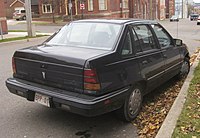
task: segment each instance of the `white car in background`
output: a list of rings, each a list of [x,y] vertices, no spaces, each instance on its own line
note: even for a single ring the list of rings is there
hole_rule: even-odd
[[[200,25],[200,15],[197,20],[197,25]]]

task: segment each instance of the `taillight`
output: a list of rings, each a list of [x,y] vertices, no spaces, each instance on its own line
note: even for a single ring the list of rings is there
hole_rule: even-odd
[[[16,66],[15,61],[13,56],[12,61],[12,65],[13,73],[16,74]]]
[[[85,69],[84,72],[84,92],[90,94],[96,94],[96,92],[100,90],[100,85],[97,74],[95,69]]]

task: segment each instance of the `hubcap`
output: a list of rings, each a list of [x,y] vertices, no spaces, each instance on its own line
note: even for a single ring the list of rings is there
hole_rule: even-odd
[[[186,75],[189,71],[189,65],[187,61],[184,61],[182,65],[181,72],[182,75]]]
[[[135,114],[139,109],[141,102],[142,98],[141,97],[141,91],[138,89],[134,89],[134,90],[130,96],[129,101],[129,111],[130,115],[133,115],[131,116],[135,115]]]

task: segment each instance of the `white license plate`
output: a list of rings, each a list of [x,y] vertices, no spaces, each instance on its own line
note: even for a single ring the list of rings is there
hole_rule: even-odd
[[[48,107],[50,107],[49,97],[38,93],[35,93],[35,97],[34,101],[37,103],[44,105]]]

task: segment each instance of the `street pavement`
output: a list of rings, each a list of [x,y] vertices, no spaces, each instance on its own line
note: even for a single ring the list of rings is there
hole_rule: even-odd
[[[183,40],[183,43],[187,44],[188,48],[190,52],[190,54],[193,54],[200,45],[200,26],[199,24],[198,26],[196,21],[191,21],[188,19],[180,19],[180,21],[178,22],[169,22],[169,20],[161,21],[160,20],[160,24],[164,26],[170,33],[174,38],[178,38]]]
[[[12,76],[11,63],[11,59],[13,54],[15,50],[25,47],[38,44],[44,41],[46,37],[42,38],[32,39],[28,42],[26,40],[0,44],[0,84],[0,110],[1,108],[0,117],[0,137],[9,138],[52,138],[56,137],[57,138],[100,138],[104,137],[109,138],[123,137],[132,138],[137,137],[136,130],[135,126],[129,123],[125,123],[117,119],[113,113],[91,118],[88,118],[66,112],[66,111],[55,109],[50,109],[36,103],[26,101],[25,99],[14,95],[9,93],[5,85],[5,81],[7,78]],[[177,37],[184,40],[182,41],[187,44],[190,52],[193,53],[197,47],[200,47],[200,26],[197,26],[195,21],[193,22],[189,21],[189,19],[183,19],[179,22],[159,21],[175,38]],[[61,26],[36,25],[36,30],[45,33],[53,33],[58,30]],[[25,30],[27,25],[17,23],[13,21],[10,21],[8,26],[9,30]],[[178,36],[177,33],[177,26],[178,28]]]
[[[50,24],[52,25],[47,25],[50,23],[46,22],[33,21],[34,24],[35,22],[35,27],[36,31],[37,31],[41,33],[53,33],[59,30],[63,25],[63,23],[59,25],[60,24],[56,25],[56,24],[54,25]],[[8,26],[8,30],[27,30],[27,26],[26,21],[17,21],[12,19],[7,21]]]
[[[11,94],[7,89],[5,85],[5,81],[7,78],[12,76],[11,62],[12,56],[15,50],[18,49],[42,43],[47,37],[42,38],[32,39],[28,42],[26,40],[8,43],[0,43],[0,96],[0,110],[1,108],[0,117],[0,137],[5,138],[123,138],[133,138],[137,137],[136,130],[135,126],[130,123],[126,123],[117,119],[114,113],[110,113],[108,114],[90,118],[85,117],[70,113],[67,112],[67,111],[49,108],[39,104],[27,101],[27,100],[18,96]]]

